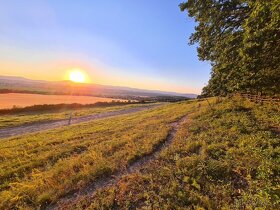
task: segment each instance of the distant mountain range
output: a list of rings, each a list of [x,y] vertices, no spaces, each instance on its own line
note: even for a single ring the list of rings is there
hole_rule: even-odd
[[[196,98],[198,95],[189,93],[184,94],[173,92],[169,92],[153,90],[147,90],[127,87],[111,86],[107,85],[91,84],[86,84],[76,83],[69,81],[58,81],[58,82],[39,80],[33,80],[22,77],[8,76],[0,76],[0,92],[25,92],[45,94],[57,94],[84,95],[97,96],[119,98],[148,97],[173,96],[191,98]]]

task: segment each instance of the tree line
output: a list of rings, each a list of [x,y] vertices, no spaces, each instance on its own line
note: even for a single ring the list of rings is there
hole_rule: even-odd
[[[197,23],[195,31],[190,37],[189,44],[198,44],[197,50],[199,59],[203,61],[209,61],[212,67],[210,79],[202,91],[202,95],[209,96],[225,95],[229,93],[238,92],[248,92],[254,94],[276,95],[280,93],[280,9],[280,0],[190,0],[180,4],[181,11],[187,11],[189,16],[193,18]]]

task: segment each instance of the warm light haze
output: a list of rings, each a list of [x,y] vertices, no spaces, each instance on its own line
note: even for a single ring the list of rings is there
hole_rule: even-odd
[[[29,209],[58,209],[73,210],[112,209],[116,210],[131,209],[260,209],[280,209],[280,81],[280,0],[142,0],[138,1],[126,0],[2,0],[0,7],[0,210]]]
[[[0,23],[1,27],[0,46],[0,75],[21,76],[31,79],[57,81],[68,79],[64,77],[70,69],[75,67],[86,70],[88,78],[83,79],[78,75],[71,81],[121,86],[168,91],[199,93],[209,79],[210,65],[197,60],[196,46],[188,46],[188,37],[193,31],[195,24],[193,20],[187,19],[186,13],[181,13],[178,6],[181,1],[143,1],[136,3],[128,0],[107,2],[99,0],[95,1],[87,0],[82,2],[63,0],[59,1],[53,0],[43,1],[31,0],[27,2],[20,0],[2,2],[0,10]]]
[[[71,81],[79,83],[82,83],[86,82],[86,78],[84,74],[79,70],[72,70],[70,73],[69,78]]]

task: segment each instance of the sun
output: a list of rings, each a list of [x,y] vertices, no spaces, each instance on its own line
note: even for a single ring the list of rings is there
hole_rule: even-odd
[[[72,70],[69,75],[69,79],[73,82],[80,83],[84,83],[86,81],[86,77],[84,73],[82,71],[78,70]]]

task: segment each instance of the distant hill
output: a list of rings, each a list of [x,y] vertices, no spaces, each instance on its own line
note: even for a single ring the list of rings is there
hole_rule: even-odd
[[[25,92],[47,94],[59,94],[82,95],[88,95],[95,96],[123,98],[144,97],[159,97],[172,96],[190,98],[196,98],[198,95],[189,93],[184,94],[173,92],[169,92],[154,90],[148,90],[126,87],[114,86],[94,84],[82,84],[76,83],[69,81],[56,81],[58,82],[39,80],[33,80],[22,77],[6,76],[0,76],[0,91],[3,92],[14,92]]]

